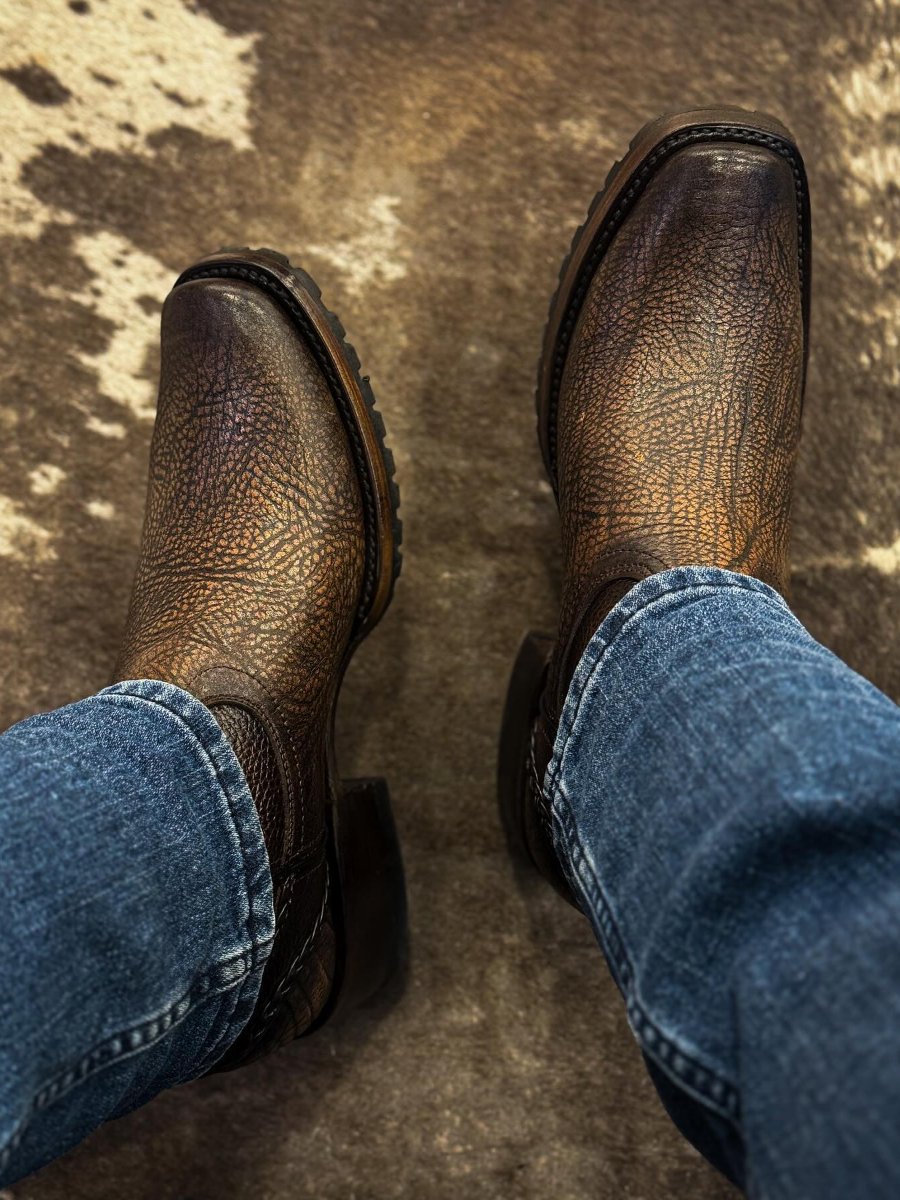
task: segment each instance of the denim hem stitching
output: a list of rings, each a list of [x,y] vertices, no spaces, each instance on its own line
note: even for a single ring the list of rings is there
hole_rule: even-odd
[[[258,958],[252,968],[241,974],[231,988],[231,1001],[230,1010],[226,1013],[223,1005],[217,1019],[221,1027],[219,1035],[206,1053],[198,1057],[197,1063],[191,1074],[192,1078],[198,1078],[207,1073],[216,1062],[222,1057],[241,1031],[247,1019],[241,1021],[239,1027],[235,1029],[235,1013],[240,1013],[248,987],[252,985],[256,977],[259,964]],[[271,941],[266,948],[266,957],[263,962],[267,960],[271,947]],[[259,981],[256,985],[257,996],[259,991]]]
[[[558,840],[564,843],[567,853],[559,856],[573,892],[587,900],[587,911],[625,1002],[629,1023],[644,1052],[680,1087],[737,1127],[740,1119],[740,1098],[736,1085],[683,1049],[652,1020],[638,997],[634,970],[612,911],[579,836],[572,810],[561,783],[562,763],[588,691],[617,640],[631,625],[634,620],[665,598],[702,587],[717,591],[751,592],[773,607],[790,612],[782,599],[766,590],[760,581],[747,577],[680,583],[657,592],[630,612],[618,612],[623,622],[608,636],[601,636],[592,648],[596,658],[583,682],[573,712],[568,699],[559,732],[562,736],[544,781],[544,795],[550,794],[550,807],[557,826]]]
[[[247,846],[246,841],[246,832],[237,818],[230,789],[223,780],[219,765],[212,756],[202,737],[194,730],[182,713],[155,696],[149,697],[136,692],[122,690],[113,694],[161,708],[175,718],[189,734],[212,770],[220,790],[226,801],[232,828],[237,837],[241,854],[244,882],[244,888],[248,898],[247,913],[244,922],[244,931],[254,945],[260,944],[260,940],[251,925],[255,924],[249,899],[255,889],[252,884],[248,861],[251,854],[260,852],[258,846]],[[107,698],[101,693],[94,698],[102,701]],[[210,713],[210,720],[215,720]],[[223,732],[222,738],[227,741]],[[270,942],[271,938],[264,940]]]
[[[553,813],[559,827],[560,840],[566,839],[567,856],[564,869],[575,894],[581,893],[589,904],[587,912],[625,1002],[629,1024],[642,1049],[680,1088],[739,1128],[740,1101],[737,1087],[701,1061],[697,1056],[681,1047],[654,1022],[638,997],[634,971],[617,924],[576,830],[574,817],[564,796],[558,791],[553,800]]]
[[[60,1072],[37,1091],[27,1112],[0,1152],[0,1170],[4,1170],[26,1131],[35,1112],[45,1108],[98,1071],[154,1044],[183,1021],[196,1004],[212,996],[237,989],[243,992],[245,983],[268,958],[275,932],[262,939],[253,927],[252,904],[248,903],[243,931],[250,942],[249,948],[219,963],[163,1014],[108,1039],[92,1049],[75,1066]],[[245,891],[249,899],[253,891],[250,875],[249,858],[255,848],[246,845],[245,834],[236,815],[230,790],[225,784],[219,767],[202,738],[191,726],[183,714],[156,696],[149,696],[119,687],[109,694],[157,707],[174,717],[188,734],[210,768],[225,799],[232,828],[238,839]],[[210,1049],[197,1059],[203,1063],[215,1052],[231,1029],[232,1021],[229,1017]],[[216,987],[213,981],[224,968],[236,963],[244,964],[238,979],[226,976]],[[93,699],[103,702],[108,697],[100,692]]]
[[[156,696],[149,696],[122,688],[113,694],[160,707],[178,720],[199,748],[215,776],[216,781],[226,801],[233,831],[237,837],[240,850],[244,881],[244,889],[248,899],[244,930],[254,949],[265,948],[267,957],[274,938],[274,928],[271,936],[261,941],[254,927],[257,923],[253,918],[252,905],[249,901],[254,889],[250,875],[249,858],[251,853],[258,852],[258,847],[246,845],[246,832],[237,818],[230,789],[223,780],[219,765],[212,756],[204,740],[193,728],[182,713]],[[223,1022],[223,1027],[208,1050],[197,1057],[199,1063],[211,1062],[220,1051],[220,1047],[232,1033],[233,1015],[243,997],[239,995],[235,1000],[230,1017]],[[238,981],[242,993],[249,971]],[[203,704],[187,692],[192,701]]]
[[[60,1072],[37,1091],[27,1112],[0,1152],[0,1170],[4,1169],[28,1128],[33,1114],[48,1107],[70,1091],[102,1070],[134,1054],[151,1048],[182,1023],[198,1004],[215,996],[226,994],[252,975],[268,955],[268,942],[252,946],[219,963],[162,1013],[116,1034],[95,1045],[75,1066]],[[230,973],[235,965],[240,965],[241,973],[236,982]]]

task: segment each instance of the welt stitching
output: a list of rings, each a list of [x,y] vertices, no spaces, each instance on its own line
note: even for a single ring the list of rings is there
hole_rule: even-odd
[[[557,437],[556,418],[560,386],[570,339],[593,274],[612,237],[627,214],[632,203],[643,190],[657,164],[682,145],[699,141],[723,140],[764,146],[786,159],[791,167],[795,186],[795,199],[799,232],[798,243],[798,267],[802,283],[805,262],[804,251],[805,224],[803,200],[804,192],[796,150],[775,136],[732,126],[700,126],[671,135],[646,159],[600,232],[590,256],[582,266],[580,278],[568,302],[566,315],[558,333],[551,379],[547,422],[549,455],[552,472],[555,480]]]
[[[679,1046],[660,1029],[645,1010],[638,996],[634,972],[618,927],[578,835],[571,810],[561,790],[557,789],[554,796],[553,811],[569,847],[573,849],[570,884],[577,879],[588,894],[591,910],[596,916],[605,949],[623,992],[630,1024],[646,1053],[667,1073],[675,1077],[682,1087],[737,1126],[740,1115],[740,1101],[738,1089],[734,1085]]]
[[[365,545],[366,566],[363,592],[357,612],[357,621],[362,622],[368,614],[377,578],[378,566],[377,510],[367,463],[352,405],[345,393],[330,356],[320,345],[318,334],[308,316],[287,289],[268,274],[236,264],[202,267],[186,272],[180,282],[185,283],[196,279],[212,277],[240,277],[274,294],[289,310],[308,338],[318,365],[322,369],[338,407],[351,444],[363,495],[366,532]]]

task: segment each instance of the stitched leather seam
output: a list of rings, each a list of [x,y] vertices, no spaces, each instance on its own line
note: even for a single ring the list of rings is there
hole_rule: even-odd
[[[378,530],[377,508],[372,481],[353,406],[340,380],[331,357],[321,344],[318,332],[308,315],[284,285],[263,271],[234,264],[202,267],[188,271],[181,277],[179,285],[199,279],[217,277],[227,278],[236,277],[246,280],[271,293],[287,308],[306,336],[318,365],[325,375],[349,439],[363,498],[365,533],[365,569],[362,595],[357,609],[356,622],[360,625],[368,616],[377,582],[380,552]]]
[[[547,801],[543,791],[542,781],[538,777],[535,740],[537,735],[537,725],[532,723],[529,759],[529,780],[532,791],[532,798],[545,834],[551,845],[553,837],[552,820]]]
[[[294,780],[295,772],[291,767],[296,765],[298,756],[290,734],[283,738],[279,729],[255,700],[239,692],[225,692],[213,692],[201,701],[208,707],[218,703],[235,705],[243,708],[260,722],[275,750],[281,770],[281,776],[286,785],[287,799],[285,827],[286,841],[293,841],[295,832],[293,825],[298,809],[300,814],[300,827],[296,839],[302,846],[305,838],[306,815],[304,803],[298,803]],[[274,710],[280,720],[281,727],[287,730],[290,724],[277,697],[273,695],[262,681],[252,672],[222,664],[205,668],[190,679],[190,684],[197,685],[209,672],[224,671],[246,677],[259,689],[265,700]],[[299,768],[296,772],[299,782]]]
[[[327,837],[324,829],[309,847],[292,855],[281,864],[273,874],[273,881],[280,886],[291,876],[303,877],[322,864]]]
[[[331,877],[329,864],[325,859],[326,875],[321,906],[311,931],[257,1018],[248,1046],[248,1051],[259,1042],[272,1026],[283,1003],[287,1001],[291,991],[299,977],[306,968],[308,955],[312,949],[324,925],[329,903]]]
[[[799,166],[799,155],[796,149],[776,136],[740,126],[697,126],[677,132],[659,144],[653,153],[647,157],[627,188],[618,198],[617,204],[597,233],[593,248],[583,264],[575,287],[568,298],[566,313],[557,335],[548,401],[547,430],[552,482],[556,487],[557,413],[560,387],[571,337],[592,278],[615,233],[629,212],[633,203],[645,188],[657,165],[682,146],[695,142],[712,141],[727,141],[764,146],[785,159],[791,167],[795,186],[795,197],[798,227],[798,267],[802,287],[805,267],[804,244],[805,233],[804,202],[805,191]]]

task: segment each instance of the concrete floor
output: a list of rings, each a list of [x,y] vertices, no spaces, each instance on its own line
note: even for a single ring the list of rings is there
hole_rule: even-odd
[[[895,614],[900,586],[900,428],[897,302],[900,85],[896,9],[884,0],[644,0],[486,0],[176,1],[0,0],[0,273],[0,431],[0,725],[93,691],[110,677],[137,548],[154,399],[158,307],[175,274],[201,251],[227,244],[268,244],[289,252],[317,276],[372,376],[399,465],[407,559],[393,610],[353,667],[342,709],[345,770],[389,776],[406,853],[412,920],[412,959],[405,993],[248,1070],[170,1092],[3,1196],[26,1200],[369,1198],[723,1198],[733,1193],[674,1132],[654,1095],[587,924],[543,889],[513,876],[493,801],[495,746],[506,676],[521,632],[553,625],[558,581],[555,512],[533,438],[532,379],[547,302],[572,228],[637,127],[659,112],[719,101],[772,110],[792,125],[808,158],[813,193],[815,252],[813,347],[796,515],[796,607],[814,632],[895,697],[900,691]]]

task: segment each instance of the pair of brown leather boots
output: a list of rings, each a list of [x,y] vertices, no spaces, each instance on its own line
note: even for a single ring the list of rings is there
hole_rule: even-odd
[[[254,1017],[220,1066],[236,1067],[321,1024],[338,1008],[371,995],[399,963],[405,927],[402,866],[384,781],[340,782],[334,756],[333,715],[344,670],[354,650],[386,611],[400,566],[398,496],[382,422],[355,354],[312,280],[273,251],[236,250],[205,258],[181,275],[163,309],[162,372],[143,543],[117,677],[162,679],[184,687],[209,706],[236,753],[259,812],[275,884],[276,936]],[[553,847],[541,786],[569,681],[582,652],[604,616],[636,581],[670,566],[716,564],[786,587],[789,509],[806,359],[809,280],[809,204],[802,160],[788,131],[772,118],[717,108],[661,119],[641,131],[597,198],[566,259],[548,323],[538,390],[538,435],[561,514],[565,578],[558,638],[527,638],[513,675],[501,741],[500,802],[509,836],[565,895],[569,892]]]

